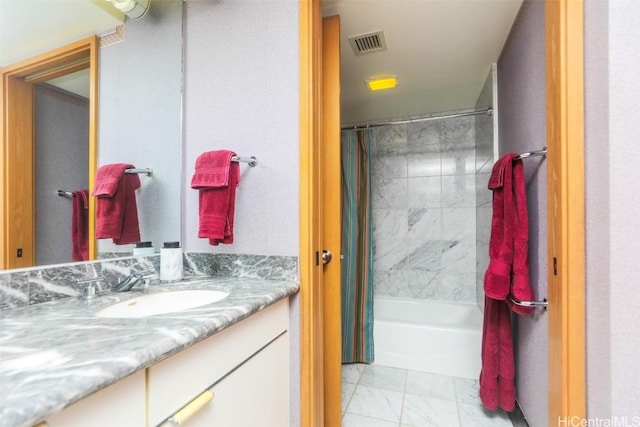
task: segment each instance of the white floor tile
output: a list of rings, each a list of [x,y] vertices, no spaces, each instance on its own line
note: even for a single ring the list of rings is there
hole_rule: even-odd
[[[398,427],[398,423],[385,421],[363,416],[352,414],[346,414],[343,419],[342,423],[342,427]]]
[[[367,365],[365,364],[361,364],[355,363],[357,364],[342,364],[342,381],[347,383],[356,384],[359,382],[361,376]]]
[[[356,388],[356,384],[347,383],[343,382],[342,385],[341,397],[342,413],[344,415],[354,393]]]
[[[368,365],[360,379],[360,384],[367,386],[389,390],[404,392],[407,376],[407,370],[403,369],[394,368],[375,365]]]
[[[465,403],[476,404],[480,402],[479,391],[479,384],[477,380],[468,379],[460,378],[454,378],[454,383],[456,391],[456,398],[459,403]]]
[[[492,412],[485,409],[479,399],[478,380],[450,377],[441,375],[373,365],[359,364],[351,364],[342,366],[342,392],[343,418],[342,427],[429,427],[433,426],[452,427],[513,427],[509,414],[503,411]]]
[[[400,419],[403,397],[403,393],[400,392],[358,385],[347,409],[347,414],[352,414],[365,416],[398,423]]]
[[[507,413],[503,411],[490,411],[484,408],[479,400],[474,404],[468,403],[459,403],[458,408],[462,427],[501,427],[512,427],[512,424]]]
[[[405,394],[402,416],[402,424],[407,426],[420,427],[456,427],[460,426],[456,401],[441,399],[425,396]]]
[[[456,396],[453,378],[448,376],[430,373],[412,371],[408,371],[407,383],[405,393],[451,400],[455,400]]]

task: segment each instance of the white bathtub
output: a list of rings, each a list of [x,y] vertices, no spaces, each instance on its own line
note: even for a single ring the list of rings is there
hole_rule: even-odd
[[[375,297],[374,302],[374,364],[465,378],[477,379],[480,373],[481,359],[482,313],[476,304],[469,303],[451,303],[435,301]]]

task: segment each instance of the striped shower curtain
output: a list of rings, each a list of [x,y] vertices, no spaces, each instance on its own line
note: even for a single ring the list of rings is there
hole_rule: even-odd
[[[342,363],[370,363],[374,361],[373,334],[373,242],[372,236],[370,168],[371,155],[372,133],[370,129],[357,131],[351,130],[342,132],[342,225],[343,229],[342,250],[344,258],[342,262]]]

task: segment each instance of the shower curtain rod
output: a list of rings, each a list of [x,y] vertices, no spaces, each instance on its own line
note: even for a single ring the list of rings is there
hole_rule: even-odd
[[[489,109],[477,111],[470,112],[428,117],[415,119],[397,120],[393,121],[383,122],[373,124],[359,125],[354,125],[341,127],[341,130],[359,130],[388,125],[403,124],[413,123],[440,119],[453,118],[474,115],[486,114],[490,115],[493,113],[493,109],[489,108]]]

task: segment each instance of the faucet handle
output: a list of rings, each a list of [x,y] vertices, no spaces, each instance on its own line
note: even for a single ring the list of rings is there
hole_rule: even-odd
[[[96,282],[100,282],[104,279],[98,276],[97,277],[91,278],[80,279],[76,282],[79,284],[88,284],[83,290],[82,295],[82,299],[93,299],[96,295]]]

